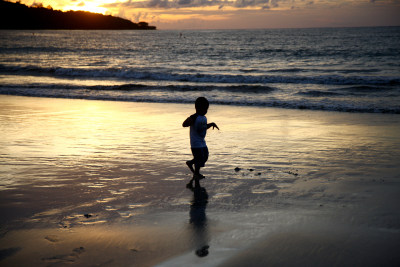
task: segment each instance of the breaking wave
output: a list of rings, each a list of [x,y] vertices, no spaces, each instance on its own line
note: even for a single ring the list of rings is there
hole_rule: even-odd
[[[297,84],[312,84],[335,85],[400,85],[400,77],[372,76],[353,76],[334,74],[336,75],[316,75],[312,76],[296,75],[275,75],[273,70],[262,75],[258,73],[253,75],[239,74],[223,74],[201,73],[179,72],[147,70],[146,69],[104,68],[72,68],[52,67],[46,68],[35,66],[8,66],[0,65],[0,73],[4,73],[18,75],[39,75],[69,78],[112,78],[130,80],[172,81],[179,82],[210,83],[229,83],[252,84],[272,84],[276,83]]]

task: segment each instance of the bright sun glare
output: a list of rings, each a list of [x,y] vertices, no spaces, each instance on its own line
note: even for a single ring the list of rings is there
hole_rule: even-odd
[[[78,11],[78,10],[83,11],[89,11],[89,12],[105,14],[108,8],[100,7],[95,3],[90,2],[86,2],[86,3],[80,5],[74,6],[67,6],[63,8],[63,9],[67,11],[69,10]]]

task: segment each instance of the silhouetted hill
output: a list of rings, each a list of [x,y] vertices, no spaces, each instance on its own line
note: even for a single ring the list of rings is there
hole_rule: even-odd
[[[64,12],[47,8],[39,7],[31,7],[18,3],[13,3],[1,0],[0,1],[0,29],[124,29],[147,30],[155,30],[156,26],[150,26],[145,22],[134,23],[128,20],[117,17],[82,11],[70,11]]]

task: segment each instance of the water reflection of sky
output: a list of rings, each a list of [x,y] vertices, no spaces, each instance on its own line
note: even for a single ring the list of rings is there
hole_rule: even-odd
[[[111,102],[58,99],[9,97],[3,96],[1,100],[0,117],[1,135],[0,144],[2,161],[0,171],[2,178],[0,188],[12,194],[19,189],[19,195],[11,195],[6,201],[25,204],[37,211],[56,208],[62,211],[82,209],[109,212],[118,212],[123,218],[131,218],[152,209],[165,208],[185,211],[188,201],[185,185],[191,177],[184,163],[191,158],[188,130],[181,126],[183,120],[195,111],[191,105]],[[212,206],[219,209],[264,205],[272,198],[291,188],[298,181],[314,179],[326,181],[372,179],[379,175],[388,180],[396,178],[399,172],[397,163],[400,158],[399,119],[398,115],[338,113],[244,107],[211,106],[207,115],[209,122],[216,121],[222,131],[210,130],[206,139],[210,150],[210,157],[204,170],[206,177],[203,183],[212,199]],[[37,193],[47,198],[36,198]],[[235,171],[236,166],[242,170]],[[52,199],[51,205],[47,200]]]

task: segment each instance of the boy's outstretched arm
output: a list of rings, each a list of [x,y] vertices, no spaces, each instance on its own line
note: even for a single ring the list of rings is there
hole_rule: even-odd
[[[188,127],[192,125],[195,121],[197,117],[197,114],[194,114],[190,116],[183,122],[182,126],[184,127]]]
[[[189,117],[183,122],[182,126],[185,127],[189,127],[191,125],[189,121],[190,121],[190,117]]]
[[[208,124],[207,125],[207,129],[210,129],[208,128],[213,127],[213,129],[216,128],[219,130],[219,127],[213,122]]]

